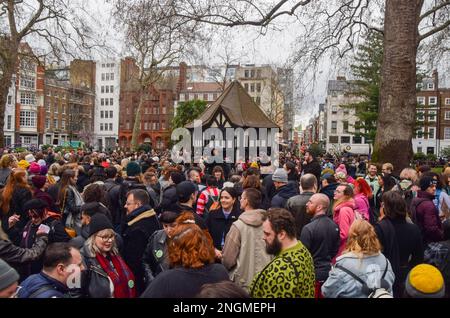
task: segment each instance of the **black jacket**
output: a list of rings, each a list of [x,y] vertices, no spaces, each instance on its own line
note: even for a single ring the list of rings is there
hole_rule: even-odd
[[[126,223],[124,225],[122,232],[122,236],[124,243],[124,249],[123,258],[134,274],[136,279],[136,289],[138,294],[142,293],[145,287],[144,282],[144,273],[142,263],[142,258],[150,236],[156,231],[162,228],[161,227],[155,213],[150,206],[142,206],[126,216]]]
[[[322,169],[319,163],[315,158],[314,160],[303,166],[303,170],[304,174],[310,173],[311,174],[315,175],[317,179],[317,184],[320,184],[320,178]]]
[[[167,242],[168,238],[164,230],[158,230],[151,235],[144,253],[143,260],[143,264],[145,275],[145,285],[148,286],[158,274],[164,271],[169,269],[168,250],[167,246]]]
[[[37,238],[32,248],[22,248],[13,244],[12,242],[5,240],[0,240],[0,258],[11,265],[17,265],[32,261],[39,259],[47,246],[48,238],[47,236],[42,236]]]
[[[332,214],[332,208],[334,200],[334,193],[336,189],[339,185],[339,183],[332,183],[334,184],[330,184],[320,190],[319,193],[325,194],[329,199],[330,200],[330,204],[327,213],[327,215],[331,216]]]
[[[119,226],[122,219],[123,208],[120,201],[120,184],[112,179],[108,179],[104,181],[105,191],[106,189],[107,206],[111,214],[111,221],[115,227]]]
[[[308,201],[314,194],[314,192],[302,192],[304,193],[291,197],[287,202],[286,209],[290,211],[294,217],[295,221],[297,238],[299,238],[303,227],[311,221],[312,217],[311,215],[307,213],[306,206]]]
[[[210,212],[206,221],[207,227],[212,237],[215,249],[222,250],[223,246],[222,241],[224,241],[227,234],[233,222],[237,220],[240,214],[240,210],[237,208],[232,211],[228,218],[225,218],[222,208],[218,209]]]
[[[163,191],[162,198],[160,205],[157,210],[158,214],[159,214],[165,211],[172,211],[177,208],[176,207],[178,199],[178,196],[176,190],[176,185],[172,184]]]
[[[284,186],[278,189],[276,194],[272,199],[271,203],[271,207],[285,208],[287,203],[288,199],[298,194],[298,192],[296,188],[294,183],[289,183]]]
[[[193,213],[195,222],[200,228],[204,230],[208,228],[207,227],[204,219],[199,215],[198,215],[192,207],[178,203],[173,211],[174,212],[178,213],[176,214],[180,214],[184,211],[187,211]]]
[[[277,190],[275,186],[274,185],[272,178],[272,174],[270,174],[265,177],[264,178],[262,184],[265,189],[267,197],[271,202],[272,198],[276,195]]]
[[[102,268],[98,262],[95,256],[91,255],[86,246],[85,245],[80,251],[83,258],[85,269],[82,273],[82,284],[84,296],[88,298],[111,298],[112,294],[110,284],[110,280],[106,272]]]
[[[2,226],[4,231],[8,234],[9,238],[14,244],[18,245],[20,244],[21,236],[20,236],[23,231],[23,229],[30,219],[27,212],[24,208],[26,202],[32,199],[32,194],[30,190],[23,188],[17,187],[19,188],[14,189],[10,203],[10,207],[8,213],[2,217]],[[15,214],[20,215],[20,220],[10,229],[8,229],[8,218]]]
[[[328,278],[328,274],[331,269],[331,261],[338,251],[340,243],[340,233],[338,225],[330,218],[325,215],[320,215],[312,218],[311,222],[305,226],[303,228],[300,239],[301,241],[310,252],[314,261],[315,273],[317,281],[324,281]]]

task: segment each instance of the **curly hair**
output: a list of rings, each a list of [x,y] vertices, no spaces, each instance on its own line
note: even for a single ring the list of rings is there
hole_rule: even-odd
[[[378,254],[381,250],[381,245],[376,234],[373,226],[368,222],[364,220],[355,220],[352,224],[349,230],[348,238],[346,248],[343,253],[353,252],[362,258],[364,254],[365,255],[374,255]]]
[[[214,261],[215,253],[212,239],[208,232],[204,231],[198,227],[192,217],[186,216],[193,213],[183,213],[176,221],[177,224],[172,233],[172,237],[168,245],[169,259],[171,267],[181,266],[187,268],[200,268],[208,264],[212,264]]]

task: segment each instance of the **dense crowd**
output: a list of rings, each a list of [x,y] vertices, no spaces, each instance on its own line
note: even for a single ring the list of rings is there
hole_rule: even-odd
[[[128,153],[115,151],[110,153],[76,151],[57,154],[50,148],[44,151],[18,154],[5,152],[0,160],[0,297],[39,298],[190,298],[194,297],[237,298],[357,298],[450,297],[450,166],[437,173],[428,166],[406,167],[396,176],[393,164],[385,163],[380,167],[361,158],[324,156],[317,158],[308,150],[301,157],[281,152],[279,167],[272,171],[257,159],[245,162],[216,164],[203,160],[197,164],[174,164],[168,152]]]

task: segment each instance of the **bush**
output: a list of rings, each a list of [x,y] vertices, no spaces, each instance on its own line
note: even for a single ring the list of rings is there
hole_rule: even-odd
[[[415,153],[413,157],[414,160],[423,160],[427,159],[427,156],[423,153]]]
[[[16,147],[18,148],[14,148],[14,150],[16,153],[20,153],[28,151],[27,150],[27,149],[23,147]]]
[[[432,153],[426,155],[426,159],[431,161],[435,161],[437,160],[437,156],[434,154],[430,154]]]

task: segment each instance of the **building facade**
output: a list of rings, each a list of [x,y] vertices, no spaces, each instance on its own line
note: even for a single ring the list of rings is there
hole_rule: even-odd
[[[14,73],[13,76],[6,101],[5,109],[4,122],[4,147],[10,147],[14,146],[15,142],[15,109],[17,100],[15,81],[16,83],[16,76]]]

